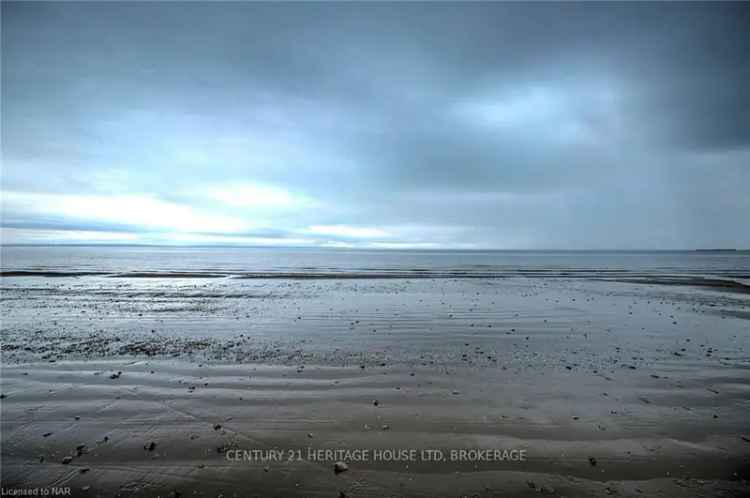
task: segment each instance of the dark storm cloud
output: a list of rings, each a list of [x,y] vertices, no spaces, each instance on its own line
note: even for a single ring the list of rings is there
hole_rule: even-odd
[[[2,3],[4,191],[12,193],[5,205],[4,226],[18,230],[38,228],[52,216],[63,229],[171,231],[168,220],[151,223],[147,216],[115,219],[120,206],[132,201],[146,212],[158,206],[188,220],[172,228],[178,232],[227,234],[318,243],[358,240],[377,243],[535,247],[678,247],[708,245],[750,245],[744,220],[750,218],[748,156],[750,133],[749,6],[739,3],[512,4],[508,3],[363,4],[157,3]],[[103,205],[101,217],[88,219],[86,205],[95,201]],[[120,196],[108,207],[102,195]],[[609,234],[613,222],[622,228]]]

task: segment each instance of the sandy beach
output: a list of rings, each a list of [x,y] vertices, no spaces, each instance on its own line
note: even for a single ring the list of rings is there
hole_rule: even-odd
[[[3,282],[2,477],[4,490],[30,488],[69,489],[73,496],[539,496],[746,496],[750,458],[748,294],[702,287],[562,279],[262,279],[88,278],[5,278]],[[333,468],[339,460],[348,466],[342,473]]]

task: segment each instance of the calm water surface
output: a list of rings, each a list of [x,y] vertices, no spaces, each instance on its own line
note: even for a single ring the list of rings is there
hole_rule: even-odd
[[[420,251],[195,247],[38,246],[34,247],[6,246],[2,248],[2,272],[20,271],[52,274],[56,272],[117,274],[121,275],[158,276],[175,272],[198,275],[213,274],[217,276],[288,276],[293,277],[316,276],[420,276],[443,277],[480,276],[496,277],[509,276],[546,276],[559,277],[685,275],[716,276],[744,281],[750,277],[750,252],[640,251]]]

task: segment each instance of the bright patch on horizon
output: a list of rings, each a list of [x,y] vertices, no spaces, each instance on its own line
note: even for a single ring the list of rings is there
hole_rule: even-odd
[[[90,230],[41,230],[9,228],[2,228],[0,231],[0,242],[3,244],[23,244],[46,243],[57,243],[61,242],[70,243],[132,243],[139,242],[140,238],[137,234],[122,232],[92,231]]]
[[[130,195],[107,196],[95,195],[77,195],[6,192],[3,199],[4,212],[31,212],[55,219],[69,219],[81,221],[103,223],[119,226],[151,230],[168,230],[176,232],[235,233],[250,230],[256,226],[238,218],[201,212],[191,207],[161,200],[150,196]]]

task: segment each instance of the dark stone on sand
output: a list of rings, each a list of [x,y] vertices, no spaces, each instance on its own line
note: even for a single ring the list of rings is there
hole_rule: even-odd
[[[70,456],[66,456],[62,459],[62,463],[64,464],[68,464],[72,462],[73,458]]]
[[[54,433],[50,432],[48,432],[44,434],[43,433],[42,437],[46,438],[52,435]]]
[[[741,435],[741,439],[746,442],[750,443],[750,437],[748,436],[743,435],[742,437]]]
[[[596,466],[597,464],[597,460],[593,457],[589,457],[588,460],[591,466]]]
[[[348,470],[348,466],[345,462],[339,461],[334,464],[334,470],[335,474],[339,474]]]
[[[80,474],[81,473],[85,473],[90,471],[90,468],[88,467],[83,467],[79,469]]]
[[[378,406],[379,405],[379,401],[378,400],[374,400],[373,403],[374,406]]]
[[[222,425],[217,423],[213,425],[213,429],[217,431],[221,429],[222,427]]]
[[[157,444],[153,441],[151,441],[144,446],[144,449],[148,451],[152,451],[155,449],[156,445]]]

